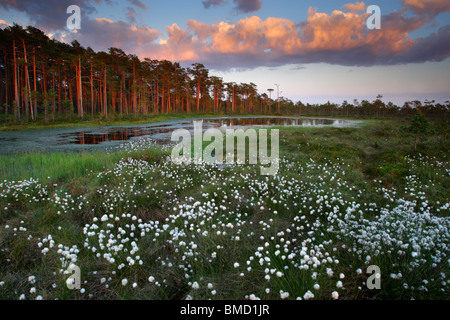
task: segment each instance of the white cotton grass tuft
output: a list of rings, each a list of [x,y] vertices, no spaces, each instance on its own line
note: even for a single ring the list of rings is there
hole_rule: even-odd
[[[284,300],[285,299],[289,297],[289,292],[285,292],[282,290],[280,290],[280,298]]]
[[[316,296],[310,291],[308,291],[304,294],[303,299],[305,300],[309,300],[314,298]]]

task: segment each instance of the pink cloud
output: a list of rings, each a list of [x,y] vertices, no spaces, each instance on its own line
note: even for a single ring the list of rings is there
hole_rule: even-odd
[[[364,2],[356,2],[355,4],[351,3],[347,4],[344,5],[344,7],[347,11],[356,12],[361,11],[365,11],[367,6],[366,6]]]
[[[299,24],[288,19],[270,17],[264,20],[257,16],[247,17],[235,22],[217,22],[209,24],[189,19],[186,30],[175,24],[166,27],[166,37],[161,31],[148,28],[135,26],[127,22],[104,19],[88,19],[79,34],[67,34],[64,39],[67,43],[76,39],[83,45],[90,45],[97,50],[106,50],[112,46],[121,48],[126,52],[136,54],[141,58],[162,59],[188,63],[199,62],[216,69],[241,68],[251,68],[259,66],[273,66],[321,62],[344,65],[383,65],[442,60],[450,55],[450,27],[446,26],[434,34],[422,39],[412,39],[409,34],[433,19],[427,16],[407,16],[402,12],[395,11],[383,17],[383,26],[381,30],[368,30],[366,24],[367,12],[345,11],[335,10],[331,14],[319,12],[315,9],[309,7],[307,19]],[[428,45],[425,51],[423,45]]]
[[[235,23],[223,22],[208,24],[190,20],[187,25],[197,38],[196,48],[200,48],[199,54],[204,60],[213,61],[222,56],[226,57],[228,62],[232,61],[240,66],[253,63],[258,64],[295,63],[325,61],[330,60],[336,63],[349,64],[356,64],[391,63],[400,59],[402,54],[406,54],[416,43],[408,37],[410,32],[416,30],[429,20],[427,18],[407,17],[398,12],[383,17],[383,23],[385,27],[381,30],[369,31],[366,26],[367,13],[345,12],[336,10],[329,14],[319,12],[315,9],[309,8],[307,20],[299,25],[291,20],[271,17],[264,20],[255,16],[242,19]]]
[[[404,0],[403,2],[405,7],[417,14],[423,14],[436,15],[440,13],[450,11],[450,1],[446,0]]]

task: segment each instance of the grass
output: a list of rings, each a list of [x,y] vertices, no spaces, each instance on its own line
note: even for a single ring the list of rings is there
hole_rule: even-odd
[[[59,182],[61,181],[68,182],[82,178],[88,172],[93,171],[97,172],[106,169],[111,169],[121,159],[125,156],[124,152],[107,153],[103,152],[86,152],[72,153],[58,152],[52,153],[34,152],[24,153],[13,156],[5,155],[0,155],[0,177],[5,180],[24,180],[33,178],[43,182]],[[162,153],[161,149],[153,148],[145,154],[149,157],[152,157]]]
[[[280,153],[283,160],[277,177],[262,177],[257,167],[245,165],[220,169],[208,166],[176,166],[165,161],[170,151],[157,148],[105,153],[34,153],[0,157],[0,285],[0,299],[17,299],[23,294],[26,298],[63,299],[243,299],[253,294],[261,299],[280,299],[280,291],[289,292],[289,299],[303,297],[309,291],[318,299],[330,299],[334,290],[343,299],[449,299],[448,266],[449,215],[448,194],[449,186],[448,145],[438,130],[420,142],[418,150],[414,151],[414,136],[401,131],[406,121],[367,121],[362,128],[280,128]],[[72,261],[82,270],[82,290],[68,290],[65,283],[68,276],[62,273]],[[369,275],[365,272],[370,264],[378,265],[382,273],[382,290],[368,290]],[[315,267],[307,262],[314,258],[332,260]],[[421,248],[419,257],[414,256],[419,242]],[[396,239],[393,244],[388,244],[389,237]],[[194,282],[199,283],[199,289],[192,288]],[[340,280],[343,288],[335,286]],[[28,280],[35,275],[36,282]]]

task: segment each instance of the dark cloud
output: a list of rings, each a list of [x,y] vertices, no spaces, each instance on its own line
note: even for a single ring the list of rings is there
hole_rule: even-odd
[[[82,16],[86,16],[97,12],[94,5],[101,2],[101,0],[79,0],[75,1],[71,0],[47,0],[43,1],[27,0],[2,0],[0,3],[0,7],[6,10],[14,9],[21,12],[25,12],[33,24],[35,26],[46,31],[62,30],[66,25],[67,19],[70,15],[66,13],[67,8],[72,5],[75,4],[80,7]],[[83,27],[83,20],[80,25]]]
[[[235,5],[234,9],[239,13],[246,13],[255,12],[260,10],[262,6],[262,2],[259,0],[234,0],[232,1],[236,4]]]
[[[134,6],[141,9],[146,9],[149,7],[146,4],[139,0],[126,0]]]
[[[156,30],[143,26],[135,26],[125,21],[115,21],[104,18],[98,18],[92,19],[88,18],[77,33],[64,33],[60,32],[55,35],[56,38],[67,43],[76,40],[85,47],[89,46],[97,51],[105,51],[112,47],[122,48],[126,53],[135,54],[143,51],[150,52],[154,50],[155,40],[164,34],[160,30]]]
[[[437,15],[441,13],[450,11],[450,0],[403,0],[404,7],[419,15]]]
[[[415,63],[427,61],[442,61],[450,56],[450,26],[448,25],[441,28],[436,32],[425,38],[420,38],[416,40],[414,46],[406,53],[400,59],[393,59],[393,62],[396,62],[396,60],[400,63]]]
[[[137,22],[137,12],[131,7],[126,7],[126,18],[128,22],[132,24],[136,24]]]
[[[226,1],[224,0],[205,0],[207,1],[202,1],[202,3],[205,9],[209,9],[211,7],[215,7],[222,6],[226,4]]]

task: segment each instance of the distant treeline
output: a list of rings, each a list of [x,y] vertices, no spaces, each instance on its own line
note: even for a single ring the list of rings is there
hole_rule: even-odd
[[[391,103],[385,104],[379,95],[373,103],[365,100],[349,103],[345,100],[341,105],[329,103],[320,105],[304,104],[300,102],[295,103],[288,99],[275,97],[274,89],[268,89],[266,93],[259,93],[255,84],[224,82],[222,78],[211,75],[204,65],[196,62],[188,68],[182,68],[179,63],[164,60],[140,59],[136,55],[127,54],[119,48],[111,48],[106,52],[96,52],[90,48],[84,48],[75,40],[70,45],[50,38],[37,28],[29,26],[25,29],[16,24],[0,30],[0,106],[3,119],[11,121],[34,121],[41,118],[48,122],[56,119],[77,117],[82,118],[109,118],[113,116],[167,113],[188,113],[193,112],[263,114],[289,114],[331,116],[367,116],[388,117],[409,115],[414,110],[420,109],[429,116],[447,118],[450,105],[448,101],[443,105],[428,101],[423,104],[419,101],[406,102],[401,108]]]

